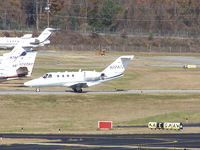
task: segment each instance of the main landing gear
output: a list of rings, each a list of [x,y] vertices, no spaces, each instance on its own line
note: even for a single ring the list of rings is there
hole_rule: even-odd
[[[82,89],[80,88],[73,88],[73,91],[77,93],[82,93]]]
[[[36,92],[40,92],[40,88],[36,88],[35,92],[36,90]]]

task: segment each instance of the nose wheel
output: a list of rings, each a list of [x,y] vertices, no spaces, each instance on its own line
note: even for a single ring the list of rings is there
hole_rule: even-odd
[[[40,92],[40,88],[36,88],[36,92]]]

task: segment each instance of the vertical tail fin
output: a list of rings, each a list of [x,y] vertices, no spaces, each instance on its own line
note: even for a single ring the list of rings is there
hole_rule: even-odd
[[[55,29],[51,28],[47,28],[38,36],[37,41],[38,39],[40,43],[42,43],[50,38],[50,37],[52,33],[52,31],[55,31]]]
[[[115,76],[116,75],[123,74],[123,73],[130,62],[134,57],[135,56],[132,55],[128,56],[121,56],[117,59],[110,65],[105,69],[101,72],[107,77]]]
[[[1,66],[0,71],[0,76],[3,77],[7,78],[7,80],[10,79],[16,78],[20,77],[29,76],[33,73],[32,72],[34,66],[35,60],[37,53],[37,52],[33,51],[35,52],[24,52],[23,55],[20,56],[15,59],[14,60],[9,58],[9,59],[4,60],[0,66]]]
[[[17,63],[18,65],[18,70],[24,71],[26,70],[28,71],[27,76],[31,76],[35,62],[36,57],[37,53],[38,52],[32,51],[34,52],[27,52],[26,55],[22,56],[21,55]]]
[[[15,59],[21,55],[24,51],[26,51],[22,46],[22,44],[20,43],[14,47],[11,52],[3,54],[3,58],[4,60],[11,59],[9,60],[14,59]]]

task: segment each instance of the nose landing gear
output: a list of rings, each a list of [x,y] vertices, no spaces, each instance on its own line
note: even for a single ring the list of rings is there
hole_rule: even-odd
[[[38,88],[40,87],[36,88],[35,92],[36,90],[36,92],[40,92],[40,88]]]

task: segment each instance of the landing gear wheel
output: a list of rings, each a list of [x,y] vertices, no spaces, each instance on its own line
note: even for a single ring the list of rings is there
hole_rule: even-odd
[[[73,88],[73,91],[76,93],[82,93],[82,89],[80,88]]]
[[[82,93],[82,89],[80,89],[76,91],[79,93]]]
[[[73,91],[76,92],[77,92],[76,88],[73,88]]]
[[[40,92],[40,88],[36,88],[36,92]]]

